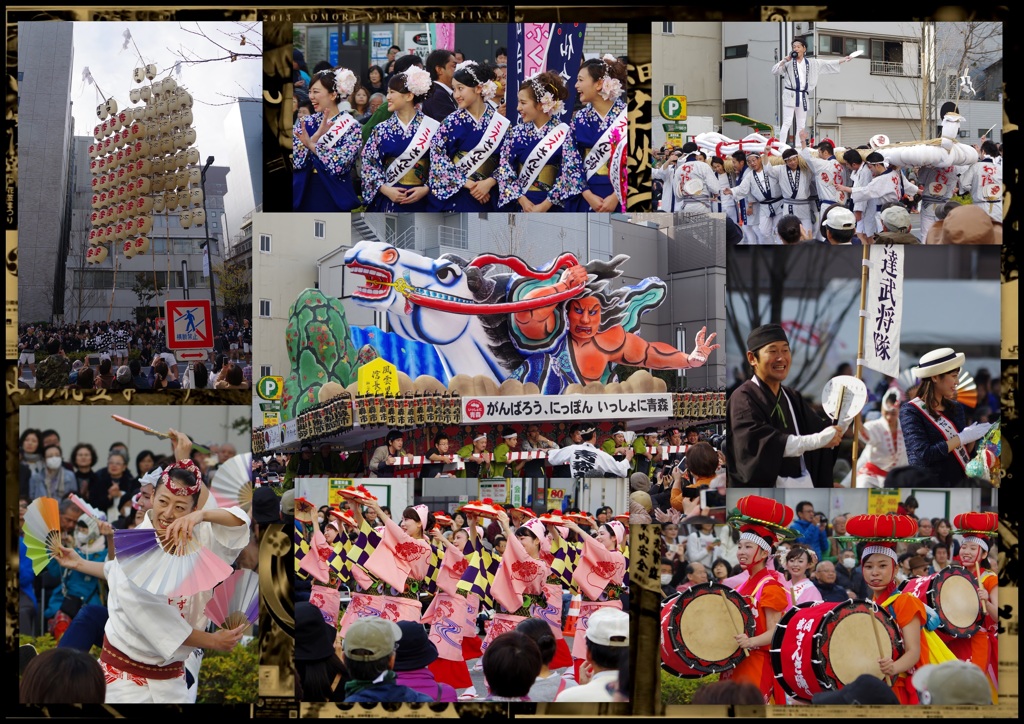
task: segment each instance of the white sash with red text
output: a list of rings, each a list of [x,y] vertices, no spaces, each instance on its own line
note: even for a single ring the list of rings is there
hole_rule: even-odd
[[[326,149],[332,148],[340,139],[346,135],[353,126],[358,127],[358,122],[352,116],[343,111],[339,116],[338,121],[331,126],[317,141],[317,145],[322,145]]]
[[[612,136],[617,128],[621,141],[625,141],[627,137],[628,125],[628,117],[627,110],[623,109],[599,138],[584,160],[583,166],[588,180],[605,165],[609,163],[609,176],[615,170],[610,163],[612,152]]]
[[[510,124],[509,120],[498,113],[494,113],[478,144],[461,158],[455,165],[460,174],[467,181],[499,147]]]
[[[547,162],[559,149],[568,137],[570,129],[566,123],[560,123],[554,128],[536,145],[524,164],[518,180],[520,185],[521,192],[525,193],[534,183]]]
[[[943,415],[939,415],[938,419],[935,419],[920,398],[915,398],[908,403],[915,407],[921,412],[923,417],[937,429],[947,441],[959,433],[951,421]],[[961,466],[966,469],[966,465],[970,462],[970,458],[963,445],[953,451],[955,457]]]
[[[430,142],[440,125],[438,121],[427,116],[422,116],[418,127],[406,149],[391,163],[385,173],[385,185],[393,186],[410,171],[430,148]]]

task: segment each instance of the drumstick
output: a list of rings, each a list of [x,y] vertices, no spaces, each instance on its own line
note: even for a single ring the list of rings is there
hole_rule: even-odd
[[[980,558],[975,561],[976,575],[979,591],[981,591],[983,587],[981,582],[980,567]],[[985,602],[979,599],[980,606],[982,613],[987,613]]]
[[[719,590],[719,592],[728,617],[732,623],[736,634],[738,635],[744,633],[740,629],[738,624],[732,617],[727,598],[724,591]],[[750,651],[746,648],[742,648],[742,649],[746,658],[750,656]]]
[[[891,651],[887,653],[884,648],[883,642],[879,635],[878,627],[882,624],[872,616],[872,629],[878,648],[880,658],[889,658],[891,655]],[[892,686],[891,678],[887,675],[884,675],[885,682],[888,686]]]
[[[162,438],[169,439],[170,435],[166,433],[150,428],[142,424],[118,415],[110,415],[114,420],[124,425]],[[205,447],[193,442],[193,447],[200,452],[211,455],[211,451]]]

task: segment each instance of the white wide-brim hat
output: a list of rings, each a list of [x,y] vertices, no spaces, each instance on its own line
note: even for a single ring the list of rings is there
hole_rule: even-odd
[[[704,185],[699,179],[692,179],[685,182],[682,190],[685,195],[701,195],[704,190]]]
[[[912,368],[912,374],[919,379],[924,379],[962,368],[965,363],[965,354],[956,352],[951,348],[940,348],[929,352],[920,358],[919,366]]]

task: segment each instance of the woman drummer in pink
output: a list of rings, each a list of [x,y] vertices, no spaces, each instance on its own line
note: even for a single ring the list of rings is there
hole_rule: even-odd
[[[938,621],[929,620],[929,615],[923,602],[911,594],[897,592],[896,573],[898,569],[896,542],[917,542],[917,521],[907,515],[874,515],[866,514],[852,517],[847,521],[847,538],[864,544],[861,554],[861,563],[864,580],[872,592],[873,600],[892,615],[901,631],[905,652],[895,660],[888,656],[882,656],[879,660],[880,671],[891,681],[894,692],[902,705],[920,703],[917,692],[912,684],[911,673],[924,665],[941,663],[955,658],[933,630]]]
[[[623,579],[626,572],[626,559],[619,549],[625,536],[625,527],[617,521],[600,525],[594,537],[586,532],[575,521],[567,520],[565,527],[576,533],[583,545],[576,562],[572,578],[573,586],[581,592],[583,598],[572,649],[576,677],[578,682],[580,666],[586,658],[586,631],[588,618],[600,608],[607,607],[622,610]]]
[[[340,636],[344,637],[347,628],[357,617],[372,616],[394,621],[420,621],[422,610],[419,594],[427,588],[432,550],[425,533],[435,526],[434,518],[425,505],[410,506],[403,511],[401,523],[397,524],[386,515],[375,498],[371,497],[363,500],[349,498],[348,506],[360,528],[360,538],[354,546],[370,552],[355,559],[352,573],[362,592],[354,594],[339,627]],[[369,526],[362,514],[363,504],[375,513],[378,521],[383,523],[383,534],[379,534]]]

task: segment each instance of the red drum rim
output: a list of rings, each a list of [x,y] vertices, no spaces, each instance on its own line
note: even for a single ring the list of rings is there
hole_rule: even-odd
[[[733,669],[746,658],[744,650],[738,646],[735,652],[724,660],[714,661],[707,661],[692,653],[682,640],[682,635],[679,627],[683,613],[691,601],[703,596],[724,594],[726,599],[739,611],[743,622],[742,629],[749,637],[754,635],[756,624],[753,612],[745,599],[736,590],[718,583],[710,582],[696,585],[682,592],[669,604],[671,597],[665,601],[664,605],[671,605],[667,629],[671,649],[685,664],[699,674],[699,676],[688,676],[676,673],[684,678],[697,678],[715,673],[720,673]]]
[[[978,580],[970,570],[962,566],[950,566],[936,573],[921,578],[929,579],[925,603],[938,614],[941,624],[936,630],[953,638],[971,638],[984,627],[984,613],[981,607],[979,598],[978,614],[973,623],[966,626],[960,626],[949,620],[939,603],[941,599],[941,590],[946,581],[953,577],[963,578],[970,582],[974,590],[978,589]],[[920,578],[914,578],[903,582],[897,589],[901,592],[908,592]]]

